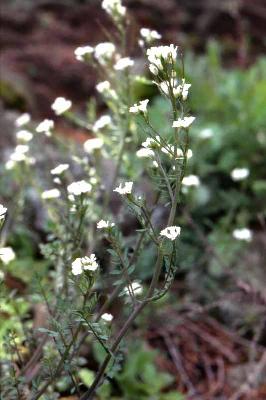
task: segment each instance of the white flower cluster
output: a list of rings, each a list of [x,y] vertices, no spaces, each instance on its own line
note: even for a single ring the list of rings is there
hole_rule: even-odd
[[[101,319],[104,321],[109,323],[110,322],[113,320],[113,315],[109,313],[105,313],[101,315]]]
[[[0,220],[3,220],[5,217],[7,210],[6,206],[5,208],[1,203],[0,205]]]
[[[52,133],[51,132],[54,127],[54,121],[49,119],[45,119],[41,122],[40,122],[36,128],[36,132],[40,133],[44,133],[45,135],[49,137]],[[57,104],[58,106],[58,103]]]
[[[96,86],[96,90],[100,93],[103,94],[110,91],[111,87],[111,86],[110,82],[106,80],[106,81],[99,82]]]
[[[160,232],[160,235],[165,237],[173,241],[179,236],[181,232],[181,228],[178,226],[171,226],[167,227]]]
[[[162,144],[159,136],[156,136],[155,139],[150,137],[147,138],[142,144],[143,147],[139,149],[136,153],[137,157],[151,157],[155,156],[154,149],[161,149],[161,151],[170,157],[174,157],[175,155],[175,159],[180,159],[184,158],[184,154],[182,149],[180,148],[175,149],[175,145],[166,144]],[[188,149],[187,154],[187,159],[191,158],[193,154],[191,149]],[[158,166],[156,162],[154,162],[155,164],[153,165]]]
[[[113,227],[115,224],[105,220],[100,220],[97,224],[97,229],[107,229]]]
[[[28,154],[29,150],[29,146],[24,144],[20,144],[15,147],[14,151],[10,156],[9,160],[6,162],[5,166],[7,170],[10,170],[14,168],[17,164],[18,163],[23,162],[27,164],[28,165],[32,165],[36,162],[35,158],[29,156]]]
[[[108,115],[102,115],[94,124],[92,128],[93,132],[97,132],[106,127],[110,125],[111,125],[112,121],[111,117]]]
[[[77,60],[82,61],[84,61],[88,55],[89,55],[93,54],[94,50],[95,49],[91,46],[87,45],[88,46],[81,46],[76,48],[74,52],[75,55]]]
[[[0,249],[0,260],[1,260],[3,264],[7,265],[8,264],[16,258],[16,256],[12,248],[10,247],[3,247],[1,248]]]
[[[56,188],[51,189],[47,190],[46,190],[42,192],[41,197],[44,200],[48,200],[52,199],[59,198],[61,194],[60,195],[60,191]]]
[[[29,156],[29,147],[28,143],[34,138],[32,132],[26,129],[21,129],[16,132],[17,145],[14,150],[11,154],[8,161],[6,162],[5,167],[8,171],[14,168],[18,163],[23,162],[28,165],[33,165],[36,161],[34,157]],[[16,127],[21,127],[28,124],[31,120],[29,113],[24,113],[17,118],[15,122]]]
[[[138,150],[136,154],[138,158],[148,157],[152,158],[155,154],[153,149],[159,148],[161,147],[160,138],[159,136],[156,136],[156,140],[150,137],[147,138],[142,144],[143,147]]]
[[[114,89],[111,88],[111,86],[110,82],[106,80],[106,81],[99,82],[96,86],[96,90],[101,94],[107,98],[109,98],[115,100],[118,98],[117,94]]]
[[[249,242],[252,240],[253,235],[251,230],[247,228],[242,228],[240,229],[235,229],[233,232],[233,237],[238,240],[241,240]]]
[[[54,168],[50,171],[51,175],[60,175],[64,172],[69,169],[69,164],[59,164],[58,166]]]
[[[87,139],[89,140],[85,141],[83,145],[84,147],[85,152],[89,154],[93,153],[95,150],[99,150],[103,145],[104,144],[102,139],[100,138],[93,138],[91,139]]]
[[[198,176],[194,175],[189,175],[185,177],[184,177],[182,181],[182,183],[183,185],[188,187],[195,186],[195,187],[200,185],[200,181]]]
[[[249,173],[250,173],[248,168],[234,168],[231,173],[231,177],[234,181],[238,181],[246,179],[249,175]]]
[[[142,28],[140,29],[140,33],[141,39],[139,40],[139,44],[142,48],[146,42],[147,45],[148,44],[152,43],[153,41],[161,39],[162,36],[155,30],[153,30],[146,28]]]
[[[135,103],[134,105],[129,108],[129,112],[135,114],[141,113],[146,114],[147,112],[147,105],[149,101],[150,100],[146,99],[139,102],[140,103]]]
[[[32,140],[33,136],[33,135],[30,131],[23,129],[24,130],[20,130],[16,133],[16,137],[18,141],[24,142],[26,143]]]
[[[176,159],[183,159],[184,157],[184,152],[181,148],[177,148],[175,154],[175,149],[174,145],[171,145],[167,147],[162,147],[162,152],[163,152],[168,155],[168,156],[173,157]],[[193,156],[193,153],[191,149],[188,149],[186,156],[188,160],[189,159]],[[173,169],[175,169],[175,166],[173,166]]]
[[[96,59],[101,65],[105,65],[110,62],[110,61],[113,57],[114,54],[116,50],[115,45],[111,42],[104,42],[97,44],[94,50],[94,55]]]
[[[190,125],[194,122],[195,118],[194,116],[188,116],[190,117],[178,118],[177,120],[173,121],[173,123],[172,127],[175,128],[182,128],[186,129],[190,127]]]
[[[163,70],[165,64],[171,63],[171,64],[175,63],[175,61],[177,57],[177,52],[178,48],[172,44],[168,45],[170,46],[164,46],[152,47],[147,50],[147,56],[150,63],[149,68],[152,74],[157,75],[158,75],[159,72]]]
[[[156,148],[161,147],[160,138],[159,136],[156,136],[156,140],[150,137],[147,138],[142,144],[143,147],[146,148]]]
[[[174,78],[175,79],[171,79],[171,89],[169,85],[170,85],[168,81],[164,81],[159,83],[155,82],[157,86],[158,86],[162,93],[168,96],[169,96],[172,92],[175,98],[181,97],[184,101],[187,99],[188,95],[189,89],[191,86],[191,84],[185,82],[183,78],[181,84],[178,84],[178,81]]]
[[[126,12],[126,7],[123,6],[121,2],[121,0],[103,0],[102,3],[102,8],[116,21],[118,21],[125,16]]]
[[[136,153],[136,156],[139,158],[150,158],[154,157],[155,154],[154,151],[148,148],[142,147],[144,148],[140,148]]]
[[[31,120],[31,118],[30,114],[26,113],[23,113],[25,114],[21,114],[16,120],[15,123],[16,127],[21,127],[28,124]]]
[[[124,57],[119,59],[114,66],[114,69],[117,71],[121,71],[133,66],[134,65],[134,61],[129,57]]]
[[[95,254],[91,254],[90,256],[86,256],[82,258],[76,258],[72,263],[72,274],[74,275],[78,275],[82,274],[83,271],[89,271],[94,272],[98,269],[99,265],[98,266],[97,260]]]
[[[92,188],[91,184],[83,180],[75,182],[74,182],[70,184],[67,186],[67,190],[69,195],[78,196],[91,192]]]
[[[122,195],[124,195],[131,194],[133,185],[133,182],[125,182],[123,186],[123,184],[120,184],[117,188],[116,187],[113,191],[118,193]]]
[[[94,57],[100,64],[104,66],[108,64],[112,59],[116,50],[115,46],[113,43],[109,42],[102,42],[95,46],[95,48],[88,45],[84,46],[80,46],[75,49],[74,53],[77,60],[81,61],[85,61],[87,60],[89,56],[94,56]]]
[[[56,115],[60,115],[64,113],[70,109],[72,105],[72,103],[71,101],[66,99],[63,97],[57,97],[51,106],[52,110],[54,111]],[[43,125],[43,130],[39,130],[39,132],[45,132],[44,127]],[[45,119],[46,123],[46,129],[49,124],[48,125],[47,121],[50,121]],[[51,130],[51,127],[50,128]]]

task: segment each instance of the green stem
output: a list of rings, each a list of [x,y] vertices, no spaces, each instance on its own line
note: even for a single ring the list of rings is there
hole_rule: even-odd
[[[114,354],[116,351],[121,341],[127,332],[129,328],[146,304],[145,300],[143,302],[138,304],[132,314],[130,315],[118,334],[112,346],[111,347],[110,352]],[[95,391],[100,383],[104,375],[106,369],[112,357],[110,353],[106,355],[106,356],[97,374],[93,383],[87,392],[86,392],[81,396],[80,400],[90,400],[93,398]]]

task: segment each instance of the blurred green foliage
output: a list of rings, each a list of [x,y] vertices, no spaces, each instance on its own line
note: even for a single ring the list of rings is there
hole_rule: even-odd
[[[114,378],[115,382],[118,387],[118,391],[119,395],[112,396],[112,387],[107,381],[98,391],[99,400],[115,399],[132,400],[183,400],[184,398],[182,394],[170,390],[163,392],[173,384],[174,379],[170,374],[158,371],[155,360],[157,353],[156,351],[145,348],[141,342],[137,342],[131,345],[128,353],[131,355],[125,359],[122,370],[115,373]],[[99,360],[99,346],[95,346],[96,356]]]
[[[236,68],[230,69],[223,68],[223,58],[220,44],[210,41],[206,54],[202,56],[197,56],[189,52],[185,54],[184,64],[186,80],[193,84],[188,103],[188,107],[192,115],[196,116],[196,121],[190,129],[190,146],[193,151],[193,156],[188,165],[187,175],[192,174],[199,176],[202,185],[184,191],[183,195],[186,199],[186,208],[204,236],[228,265],[233,261],[242,244],[232,239],[232,232],[235,228],[248,227],[255,228],[259,226],[259,219],[265,217],[266,211],[266,57],[260,57],[255,64],[244,70]],[[180,223],[185,225],[181,239],[182,243],[180,257],[181,268],[190,268],[201,263],[202,248],[197,234],[180,214]],[[151,119],[157,130],[167,135],[165,119],[169,117],[170,107],[167,101],[161,98],[154,98],[150,112]],[[251,174],[243,181],[234,181],[231,176],[231,171],[235,168],[248,168]],[[217,266],[217,260],[209,256],[207,262],[207,269],[216,276],[222,272],[221,266]]]

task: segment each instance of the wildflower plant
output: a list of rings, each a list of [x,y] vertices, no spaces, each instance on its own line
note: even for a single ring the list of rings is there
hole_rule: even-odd
[[[182,182],[185,176],[188,160],[193,155],[189,147],[189,128],[196,118],[189,114],[186,103],[191,85],[185,80],[181,51],[174,43],[167,46],[154,46],[154,41],[162,38],[158,32],[144,28],[140,31],[139,44],[146,54],[151,81],[171,105],[171,118],[164,122],[169,126],[167,138],[155,130],[149,115],[149,99],[133,99],[133,86],[141,78],[134,75],[134,60],[126,53],[127,45],[128,13],[120,0],[103,0],[102,7],[112,19],[118,32],[107,41],[94,47],[87,45],[78,47],[74,53],[78,61],[83,62],[96,69],[100,79],[95,89],[105,102],[108,111],[97,119],[94,109],[89,115],[89,121],[84,121],[74,113],[71,101],[60,96],[52,103],[52,108],[57,116],[65,117],[91,131],[96,137],[85,142],[83,153],[72,153],[72,159],[50,167],[49,175],[51,186],[44,189],[36,178],[33,184],[39,193],[43,206],[47,211],[47,222],[48,239],[40,248],[51,267],[49,278],[38,275],[34,283],[35,291],[47,307],[47,326],[39,329],[37,333],[42,335],[40,340],[33,330],[24,340],[32,343],[33,353],[25,362],[18,357],[9,360],[8,367],[12,370],[18,365],[18,373],[13,374],[15,385],[18,391],[30,390],[29,399],[36,400],[56,389],[56,383],[60,377],[67,376],[73,391],[83,400],[93,398],[96,390],[110,372],[109,367],[115,363],[117,354],[122,341],[135,320],[144,308],[164,295],[170,287],[178,267],[178,243],[182,230],[178,224],[177,208],[180,201]],[[35,149],[31,142],[37,143],[43,133],[47,140],[56,142],[53,133],[55,123],[51,120],[43,120],[34,130],[20,130],[17,134],[18,144],[6,167],[13,170],[19,162],[28,168],[35,160],[27,155]],[[88,391],[81,395],[78,381],[79,349],[84,342],[89,343],[94,339],[103,347],[106,356]],[[136,270],[140,257],[147,244],[152,245],[157,255],[150,282],[141,282]],[[121,226],[123,219],[111,213],[110,202],[112,198],[122,202],[122,209],[131,213],[137,221],[138,230],[131,232],[130,238],[124,236]],[[133,167],[132,160],[141,164],[142,171],[153,184],[154,200],[151,205],[140,190]],[[125,306],[120,331],[116,331],[115,317],[110,312],[112,304],[120,296]],[[156,225],[153,216],[159,204],[165,207],[167,216],[161,226]],[[102,159],[113,159],[114,167],[110,181],[106,181]],[[0,259],[4,265],[15,257],[6,247]],[[19,128],[30,121],[25,114],[16,122]],[[42,359],[40,368],[35,369],[29,381],[26,373]],[[187,182],[188,186],[197,185],[198,181],[191,177]],[[73,163],[80,169],[78,179],[73,172]],[[6,208],[1,206],[1,224],[5,217]],[[8,342],[11,349],[15,346],[10,338]],[[108,266],[101,264],[105,256]],[[8,393],[8,385],[5,381],[5,393]],[[146,139],[141,142],[138,132]],[[108,243],[108,248],[104,249],[104,243]]]

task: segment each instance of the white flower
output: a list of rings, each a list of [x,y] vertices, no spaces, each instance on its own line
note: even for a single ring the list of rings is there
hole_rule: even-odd
[[[16,135],[17,139],[24,142],[28,142],[32,140],[33,136],[33,135],[30,131],[26,130],[21,130],[16,133]]]
[[[155,30],[151,30],[147,28],[141,28],[140,30],[140,34],[142,38],[144,38],[147,43],[149,43],[153,41],[153,40],[157,40],[161,39],[162,36]]]
[[[56,115],[60,115],[64,113],[71,108],[72,104],[72,102],[71,101],[66,99],[63,97],[57,97],[54,102],[51,106],[52,110],[54,111]]]
[[[191,84],[183,83],[182,88],[181,95],[182,93],[182,99],[185,100],[187,99],[188,95],[189,89],[191,86]]]
[[[50,171],[52,175],[60,175],[65,171],[69,169],[69,164],[59,164],[59,165]]]
[[[169,82],[165,81],[163,81],[157,85],[159,86],[159,87],[163,94],[168,95],[169,95]]]
[[[191,124],[192,124],[195,119],[195,117],[185,117],[182,119],[183,118],[178,118],[178,120],[174,121],[172,126],[174,127],[172,128],[189,128]]]
[[[140,113],[140,112],[145,114],[147,111],[147,105],[149,101],[150,100],[146,99],[139,102],[140,103],[135,103],[134,105],[129,108],[129,112],[135,114]]]
[[[111,86],[110,82],[106,80],[106,81],[99,82],[96,86],[96,90],[100,93],[108,92],[111,88]]]
[[[94,48],[90,46],[80,46],[82,47],[77,47],[74,52],[76,59],[80,61],[84,61],[84,60],[87,55],[91,55],[94,51]]]
[[[149,64],[149,68],[150,72],[154,75],[158,75],[159,71],[158,67],[152,64]]]
[[[109,81],[101,81],[103,82],[99,82],[96,86],[96,90],[100,93],[107,97],[114,99],[117,99],[118,97],[114,89],[111,88],[111,85]]]
[[[177,86],[173,88],[173,93],[175,97],[177,97],[181,96],[183,100],[186,100],[188,96],[188,92],[190,87],[191,87],[191,84],[185,83],[185,81],[186,80],[182,79],[182,84]]]
[[[174,145],[168,145],[168,147],[162,147],[162,152],[166,154],[171,157],[172,157],[175,155],[175,159],[180,159],[184,158],[184,153],[182,149],[181,148],[177,148],[175,153],[175,149]],[[187,152],[187,159],[190,159],[193,155],[193,153],[191,149],[188,149]]]
[[[1,203],[0,205],[0,220],[3,220],[5,217],[7,210],[6,206],[5,208]]]
[[[153,74],[157,75],[160,70],[163,70],[163,62],[171,63],[175,62],[177,55],[177,47],[172,44],[168,46],[164,46],[152,47],[147,50],[147,56],[150,63],[150,69]]]
[[[110,116],[108,115],[103,115],[95,122],[92,128],[92,129],[94,132],[98,132],[100,130],[104,128],[112,123],[112,120]]]
[[[29,147],[28,145],[24,145],[20,144],[21,145],[17,145],[15,148],[15,153],[22,154],[24,154],[28,152],[29,151]]]
[[[86,256],[82,258],[76,258],[72,263],[72,274],[75,275],[80,275],[83,271],[84,270],[91,271],[93,272],[97,270],[99,266],[97,262],[95,254],[91,254],[90,256]]]
[[[184,177],[182,181],[182,184],[186,186],[198,186],[200,185],[200,181],[198,177],[199,176],[194,175],[190,175],[185,177]]]
[[[121,4],[121,0],[103,0],[102,4],[102,8],[110,15],[116,20],[117,20],[124,16],[126,12],[126,8]]]
[[[90,192],[92,188],[91,184],[83,180],[75,182],[74,182],[69,185],[68,184],[67,190],[70,195],[79,196],[82,194],[84,194]]]
[[[106,322],[111,322],[113,319],[113,315],[109,313],[103,313],[105,314],[101,315],[101,319],[102,319]]]
[[[40,122],[36,128],[36,132],[40,133],[44,133],[47,136],[51,136],[51,131],[54,127],[54,121],[49,119],[44,119],[41,123]]]
[[[15,165],[17,162],[21,162],[23,161],[27,162],[27,160],[30,164],[30,158],[28,158],[26,154],[29,150],[29,146],[20,144],[15,147],[14,152],[10,155],[10,159],[9,162],[6,163],[6,168],[8,169],[12,169]]]
[[[154,151],[149,148],[146,148],[144,147],[140,149],[136,152],[136,156],[140,158],[153,157],[154,155]]]
[[[89,153],[89,154],[96,150],[100,149],[103,145],[103,140],[100,138],[92,138],[94,139],[89,139],[83,144],[85,152]]]
[[[23,153],[15,152],[10,155],[10,159],[9,161],[13,162],[15,166],[15,163],[19,162],[26,161],[26,157],[27,158],[25,154]],[[11,163],[10,164],[11,166]]]
[[[177,86],[177,81],[174,77],[172,80],[171,78],[171,85],[173,93],[174,96],[177,97],[181,96],[183,100],[186,100],[188,96],[188,92],[190,87],[191,87],[191,84],[187,84],[183,78],[182,80],[182,84],[178,85]],[[169,83],[168,81],[163,81],[159,83],[155,82],[154,82],[166,96],[169,96],[171,92],[170,90]]]
[[[214,133],[212,129],[210,128],[206,128],[202,129],[199,133],[199,137],[203,138],[201,139],[206,139],[212,137]]]
[[[143,288],[141,284],[137,281],[133,281],[130,288],[130,291],[128,287],[124,289],[124,293],[127,295],[128,295],[133,291],[134,295],[139,295],[143,292]],[[132,288],[132,291],[131,290]]]
[[[134,61],[132,59],[128,57],[124,57],[119,59],[114,66],[114,69],[118,71],[123,70],[130,67],[134,65]]]
[[[231,176],[234,181],[238,181],[246,179],[249,175],[249,173],[250,173],[248,168],[236,168],[232,170],[231,175]]]
[[[11,170],[15,167],[16,163],[12,160],[8,160],[5,164],[5,169],[7,170]]]
[[[60,196],[60,191],[58,189],[54,188],[54,189],[47,190],[42,193],[41,196],[43,200],[46,200],[50,199],[59,198]]]
[[[62,182],[59,177],[55,177],[53,180],[54,183],[58,185],[60,185]]]
[[[118,193],[122,195],[131,194],[133,185],[133,182],[125,182],[124,186],[121,184],[115,189],[113,191]]]
[[[97,270],[99,266],[97,262],[97,260],[95,254],[91,254],[88,258],[87,256],[83,258],[82,259],[84,270],[92,271],[96,271]]]
[[[82,265],[81,258],[76,258],[72,263],[72,274],[75,275],[80,275],[83,271]]]
[[[109,221],[101,220],[97,223],[97,229],[106,229],[114,226],[114,223],[110,223]]]
[[[31,119],[30,115],[31,114],[25,113],[21,115],[15,120],[15,123],[16,127],[20,127],[25,125],[29,123]]]
[[[169,226],[171,227],[167,227],[160,232],[160,235],[165,237],[173,241],[174,239],[175,241],[176,237],[180,235],[181,229],[179,226]]]
[[[16,258],[16,256],[12,248],[10,247],[2,247],[4,248],[0,248],[0,260],[6,265],[8,264]]]
[[[233,232],[233,237],[238,240],[243,240],[249,242],[252,240],[252,231],[247,228],[244,228],[240,229],[235,229]]]
[[[104,43],[100,43],[95,47],[95,51],[94,53],[95,57],[98,61],[100,64],[104,65],[112,59],[113,55],[115,52],[115,46],[113,43],[109,42],[102,42]]]
[[[142,141],[142,146],[146,148],[156,148],[160,147],[160,137],[158,136],[156,136],[156,140],[150,137],[148,137],[143,143]]]

